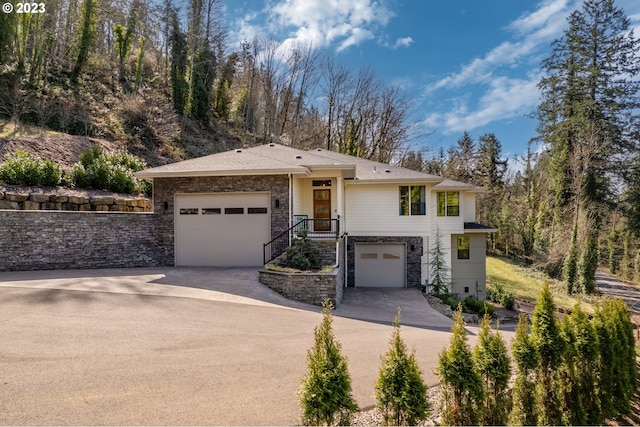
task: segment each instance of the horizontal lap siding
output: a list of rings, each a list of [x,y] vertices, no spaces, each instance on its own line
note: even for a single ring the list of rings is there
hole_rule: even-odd
[[[383,185],[347,185],[346,190],[346,230],[350,235],[375,236],[413,236],[428,233],[431,208],[427,200],[427,215],[403,216],[399,215],[399,185],[391,184]]]
[[[23,211],[0,211],[0,271],[16,270],[131,267],[171,265],[173,261],[168,250],[158,245],[157,218],[155,214],[105,212]]]

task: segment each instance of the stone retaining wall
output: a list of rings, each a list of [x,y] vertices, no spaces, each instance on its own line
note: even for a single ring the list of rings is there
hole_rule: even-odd
[[[13,191],[4,191],[0,190],[0,209],[23,210],[52,210],[75,211],[108,211],[131,212],[151,212],[152,208],[152,203],[149,199],[137,197],[101,196],[81,196],[40,193],[17,192]]]
[[[145,213],[101,212],[31,211],[27,210],[0,210],[0,271],[50,269],[136,267],[173,265],[173,253],[170,248],[162,247],[159,243],[157,215]]]
[[[290,299],[314,305],[322,305],[324,300],[329,299],[335,307],[339,306],[342,301],[344,289],[344,269],[340,266],[329,273],[288,273],[265,270],[259,271],[259,281],[271,289]]]

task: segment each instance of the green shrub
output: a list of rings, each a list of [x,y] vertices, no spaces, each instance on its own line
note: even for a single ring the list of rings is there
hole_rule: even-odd
[[[426,393],[427,389],[422,378],[422,374],[415,357],[415,352],[409,354],[405,344],[400,335],[400,307],[394,322],[394,329],[390,343],[391,347],[383,358],[378,379],[375,386],[375,393],[378,409],[382,412],[384,424],[397,426],[406,425],[416,425],[427,417],[430,408]]]
[[[512,293],[507,292],[504,288],[501,283],[497,283],[487,287],[487,299],[497,303],[510,310],[514,309],[515,303],[515,298]]]
[[[443,303],[449,306],[452,310],[456,310],[460,304],[460,301],[456,295],[452,294],[445,293],[443,294],[436,294],[435,296],[440,299]]]
[[[87,189],[91,188],[121,193],[133,194],[142,193],[150,196],[151,188],[150,183],[136,178],[133,173],[144,169],[146,165],[142,160],[124,151],[113,154],[104,153],[100,146],[96,145],[87,149],[81,154],[79,163],[75,164],[65,177],[65,181],[68,185]]]
[[[303,425],[333,425],[337,423],[341,425],[349,425],[352,412],[358,411],[358,407],[352,395],[351,380],[348,370],[347,360],[341,353],[341,344],[335,340],[332,328],[332,316],[331,312],[333,305],[326,300],[323,304],[323,321],[314,330],[314,345],[307,353],[307,373],[303,379],[298,393],[301,407],[301,421]]]
[[[16,150],[16,153],[5,155],[5,162],[0,165],[0,180],[7,184],[33,186],[55,186],[59,184],[61,179],[61,167],[50,160],[45,160],[32,156],[23,150]]]
[[[485,315],[481,323],[481,328],[478,338],[478,343],[474,349],[474,359],[476,368],[482,379],[484,397],[484,407],[482,413],[482,425],[506,425],[509,407],[508,383],[511,376],[511,366],[506,343],[498,330],[492,331],[490,327],[490,316]]]
[[[470,313],[474,313],[482,315],[488,314],[489,316],[493,315],[495,311],[494,307],[490,305],[483,301],[481,301],[472,296],[468,296],[463,302],[463,311]]]
[[[286,249],[286,260],[280,262],[282,266],[293,268],[305,271],[308,270],[316,270],[320,268],[320,252],[316,244],[312,240],[308,238],[306,230],[301,230],[298,234],[298,238],[294,240],[293,245]]]
[[[484,402],[482,380],[476,368],[468,342],[461,310],[457,310],[455,314],[451,337],[449,346],[440,353],[437,372],[441,382],[441,397],[440,402],[443,425],[477,425],[481,420],[481,413]]]

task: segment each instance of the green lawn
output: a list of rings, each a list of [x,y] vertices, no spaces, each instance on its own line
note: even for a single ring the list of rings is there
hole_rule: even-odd
[[[552,279],[543,273],[522,265],[510,259],[487,256],[487,286],[491,287],[492,284],[500,283],[506,291],[512,294],[518,299],[535,302],[544,282],[549,282],[557,308],[563,308],[568,309],[573,307],[577,303],[581,303],[584,310],[593,314],[598,297],[577,295],[578,296],[568,296],[566,293],[566,288],[563,282]]]

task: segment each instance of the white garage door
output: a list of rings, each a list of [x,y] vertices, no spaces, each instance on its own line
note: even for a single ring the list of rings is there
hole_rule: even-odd
[[[406,281],[406,245],[403,243],[386,243],[382,244],[356,243],[355,250],[355,287],[381,287],[398,288],[405,287]]]
[[[214,194],[188,194],[176,195],[175,236],[176,266],[261,266],[263,262],[263,244],[271,240],[270,233],[270,198],[268,193],[218,193]]]

